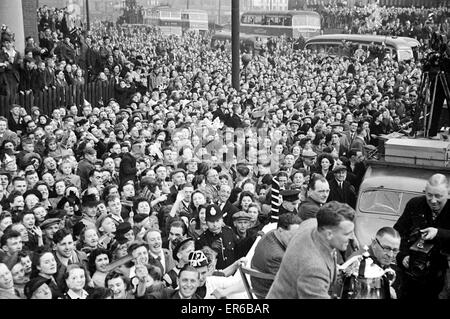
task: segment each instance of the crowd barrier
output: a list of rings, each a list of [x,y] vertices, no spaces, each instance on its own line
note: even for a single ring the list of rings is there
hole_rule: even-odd
[[[110,80],[103,82],[98,81],[88,83],[82,86],[77,86],[73,85],[66,87],[53,87],[46,90],[27,93],[18,93],[13,96],[0,96],[0,116],[8,116],[11,103],[19,104],[27,110],[27,113],[30,113],[31,107],[35,106],[39,107],[41,114],[50,115],[55,107],[67,107],[74,104],[78,106],[82,106],[85,99],[94,106],[97,106],[98,101],[102,100],[105,101],[114,97],[114,80]]]

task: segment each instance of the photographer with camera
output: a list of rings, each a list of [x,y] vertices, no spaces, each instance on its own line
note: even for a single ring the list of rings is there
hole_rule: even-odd
[[[450,205],[448,201],[449,191],[449,184],[447,178],[441,174],[433,174],[425,186],[425,195],[413,198],[408,202],[402,215],[393,227],[400,233],[401,239],[400,251],[397,256],[397,263],[404,273],[404,283],[402,291],[402,298],[409,299],[437,299],[444,287],[446,271],[448,267],[447,257],[443,252],[448,251],[450,244]]]

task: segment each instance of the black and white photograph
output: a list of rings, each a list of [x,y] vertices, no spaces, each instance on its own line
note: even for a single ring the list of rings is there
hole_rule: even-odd
[[[112,301],[110,311],[130,311],[135,303],[161,311],[169,318],[233,318],[252,315],[259,319],[280,316],[304,307],[285,300],[334,299],[332,307],[349,304],[348,299],[390,300],[390,304],[450,300],[450,0],[0,0],[0,300],[47,299],[49,308],[59,304],[88,315],[68,299],[126,299],[127,304]],[[2,309],[21,309],[21,300]]]

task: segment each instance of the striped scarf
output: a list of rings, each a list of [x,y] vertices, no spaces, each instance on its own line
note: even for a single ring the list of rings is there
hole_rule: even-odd
[[[280,186],[278,181],[275,176],[272,179],[271,198],[271,216],[278,216],[279,214],[279,209],[281,205],[282,201],[282,199],[280,193]]]

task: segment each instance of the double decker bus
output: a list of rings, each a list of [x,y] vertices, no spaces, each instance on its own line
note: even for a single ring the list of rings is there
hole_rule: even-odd
[[[187,9],[181,11],[182,30],[185,32],[191,30],[202,32],[208,32],[208,15],[207,11],[201,10],[195,10]]]
[[[154,9],[147,10],[144,16],[144,24],[151,25],[155,26],[159,28],[163,34],[172,35],[176,35],[181,36],[183,31],[182,27],[181,10],[177,9],[167,8],[158,8]]]
[[[253,35],[264,37],[272,37],[283,36],[291,38],[297,38],[302,36],[306,39],[320,34],[321,26],[321,19],[319,13],[312,11],[297,11],[292,10],[288,11],[255,11],[243,13],[240,20],[240,32],[244,34]]]

